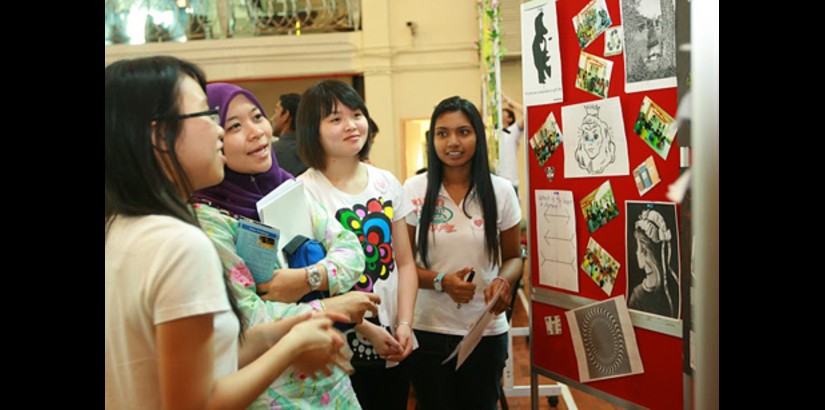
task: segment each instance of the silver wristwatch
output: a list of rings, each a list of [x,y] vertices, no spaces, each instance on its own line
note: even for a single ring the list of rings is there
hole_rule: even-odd
[[[307,272],[307,282],[309,285],[311,290],[314,291],[320,287],[322,283],[322,277],[321,273],[318,268],[313,265],[310,265],[305,268]]]

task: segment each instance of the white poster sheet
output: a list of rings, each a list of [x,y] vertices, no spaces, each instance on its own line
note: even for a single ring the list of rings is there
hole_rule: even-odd
[[[575,292],[579,291],[577,252],[577,242],[575,210],[572,191],[548,190],[535,190],[537,241],[537,246],[539,258],[539,284],[555,287]]]

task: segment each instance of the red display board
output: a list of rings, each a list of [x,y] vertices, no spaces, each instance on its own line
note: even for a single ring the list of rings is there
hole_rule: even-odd
[[[666,160],[654,152],[633,130],[643,100],[646,95],[672,116],[676,117],[677,93],[676,87],[626,94],[625,89],[625,67],[623,54],[604,57],[604,34],[600,35],[585,51],[613,62],[608,98],[620,97],[627,143],[630,174],[625,176],[591,177],[567,179],[564,174],[564,150],[576,148],[567,144],[567,131],[562,116],[562,107],[601,99],[574,86],[581,49],[571,19],[588,4],[588,0],[566,0],[556,2],[564,99],[561,103],[527,107],[526,139],[530,138],[540,129],[549,113],[553,112],[564,136],[563,142],[542,168],[528,143],[524,145],[528,156],[529,189],[527,193],[530,206],[530,265],[532,286],[570,294],[598,301],[624,294],[627,299],[627,263],[636,263],[635,258],[626,259],[625,200],[670,202],[666,197],[668,186],[679,177],[679,145],[675,139]],[[644,369],[643,374],[585,383],[590,387],[639,405],[656,409],[682,408],[682,338],[633,326]],[[535,191],[545,189],[573,191],[576,219],[579,292],[572,292],[540,284],[537,242]],[[563,308],[534,301],[532,305],[532,334],[533,366],[580,382],[569,325]],[[622,265],[610,297],[580,268],[588,241],[592,237]],[[591,234],[578,202],[609,179],[620,215]],[[653,155],[662,181],[641,197],[632,176],[633,169]],[[547,336],[544,316],[561,315],[563,330],[561,335]],[[613,26],[622,25],[619,0],[605,0]],[[548,181],[544,168],[555,166],[555,176],[552,182]],[[522,70],[534,69],[523,65]]]

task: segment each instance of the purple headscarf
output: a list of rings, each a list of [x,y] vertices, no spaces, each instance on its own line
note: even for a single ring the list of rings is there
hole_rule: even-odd
[[[256,202],[285,181],[294,177],[279,166],[274,151],[271,150],[272,166],[268,171],[258,174],[245,174],[234,171],[225,165],[225,178],[220,184],[207,188],[199,190],[194,193],[194,201],[207,204],[234,214],[243,216],[258,221],[259,217],[256,208]],[[241,94],[245,96],[260,109],[262,115],[266,116],[262,106],[254,95],[248,91],[235,85],[226,83],[207,84],[207,94],[209,107],[218,107],[220,111],[220,126],[224,127],[228,105],[232,99]]]

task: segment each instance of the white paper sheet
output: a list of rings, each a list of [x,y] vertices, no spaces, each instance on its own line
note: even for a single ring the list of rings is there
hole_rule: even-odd
[[[631,320],[625,302],[624,294],[610,299],[567,311],[566,316],[569,324],[576,356],[580,381],[586,382],[639,374],[644,372]]]
[[[445,364],[457,355],[458,356],[455,369],[458,370],[477,346],[483,335],[483,331],[487,326],[497,315],[490,312],[490,310],[499,298],[504,288],[503,286],[500,286],[497,292],[485,308],[481,316],[476,321],[470,329],[468,333],[456,347],[454,351],[441,363]]]
[[[575,292],[579,292],[577,253],[577,242],[575,210],[572,191],[546,190],[535,190],[537,238],[537,246],[539,254],[539,284],[551,286]]]
[[[564,153],[565,161],[564,178],[599,177],[608,176],[629,175],[628,151],[621,106],[619,96],[607,99],[566,106],[562,107],[562,122],[565,148]]]
[[[561,102],[563,98],[563,91],[561,77],[561,57],[559,49],[558,21],[556,11],[556,0],[535,0],[521,5],[522,40],[523,96],[524,105],[529,106]]]

